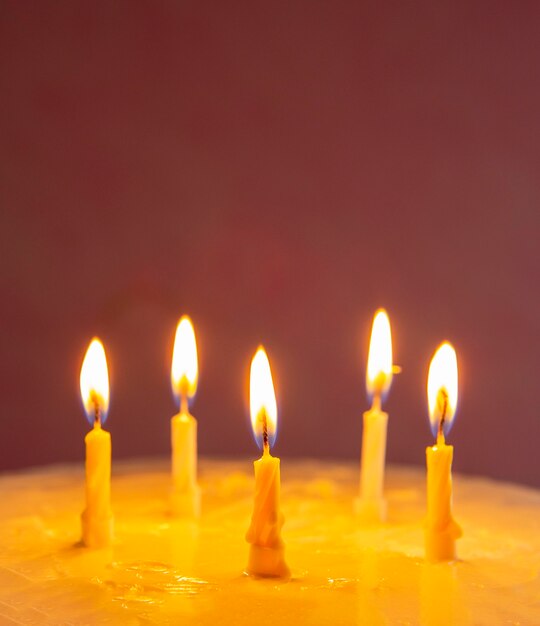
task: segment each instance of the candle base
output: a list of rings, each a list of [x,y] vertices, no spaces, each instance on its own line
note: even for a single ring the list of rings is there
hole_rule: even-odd
[[[387,501],[383,498],[375,500],[367,500],[359,497],[354,500],[354,509],[358,519],[367,524],[376,524],[387,521]]]
[[[461,536],[462,532],[460,527],[456,523],[452,523],[446,529],[442,530],[426,529],[425,534],[425,560],[432,563],[441,562],[453,561],[457,559],[456,544],[456,540]]]
[[[201,494],[199,485],[194,485],[192,488],[186,491],[181,491],[177,490],[173,487],[170,494],[170,514],[175,517],[196,518],[200,517],[201,501]]]
[[[290,579],[290,571],[284,559],[284,547],[280,546],[276,548],[268,547],[264,547],[252,544],[249,551],[248,565],[245,571],[250,575],[257,577],[270,577]]]
[[[113,535],[114,519],[111,512],[108,516],[98,517],[89,513],[87,509],[81,514],[82,536],[82,541],[84,545],[90,548],[103,548],[108,546],[112,543]]]

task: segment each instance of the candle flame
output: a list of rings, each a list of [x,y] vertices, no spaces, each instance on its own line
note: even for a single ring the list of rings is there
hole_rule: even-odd
[[[435,437],[440,433],[446,435],[450,430],[457,407],[458,393],[458,373],[457,358],[455,350],[449,342],[443,342],[436,351],[431,361],[429,368],[427,390],[430,421],[432,431]]]
[[[373,322],[369,350],[366,378],[366,386],[369,395],[381,397],[387,393],[391,386],[393,375],[391,331],[389,317],[384,309],[380,309],[375,312]]]
[[[263,448],[265,441],[265,430],[268,440],[268,445],[272,446],[275,440],[277,427],[277,408],[276,399],[269,360],[263,346],[259,346],[251,362],[250,375],[250,411],[253,433],[258,446]]]
[[[195,394],[197,388],[198,378],[198,367],[197,348],[194,329],[190,318],[185,314],[180,320],[177,326],[174,344],[171,371],[171,383],[173,392],[179,401],[183,397],[188,398],[192,398]]]
[[[80,376],[80,386],[81,396],[84,408],[88,421],[93,425],[97,420],[101,424],[105,422],[107,416],[109,405],[109,381],[108,370],[104,346],[98,338],[94,338],[89,345],[82,364]]]

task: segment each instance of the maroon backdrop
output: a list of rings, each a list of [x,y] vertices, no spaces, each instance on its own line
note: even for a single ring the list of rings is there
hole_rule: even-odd
[[[106,345],[111,371],[112,399],[109,421],[115,457],[168,453],[170,416],[175,412],[168,381],[175,322],[185,311],[194,318],[200,346],[200,385],[193,411],[199,420],[201,453],[256,457],[245,408],[245,380],[250,358],[259,341],[265,343],[275,371],[281,412],[276,454],[355,458],[359,457],[368,333],[374,308],[386,306],[393,325],[396,361],[404,367],[391,389],[388,452],[390,461],[423,464],[425,446],[431,442],[424,394],[429,357],[443,338],[453,341],[459,354],[461,399],[456,422],[448,441],[455,444],[455,469],[540,485],[538,382],[540,304],[538,246],[540,231],[540,56],[538,3],[472,4],[465,2],[382,3],[330,2],[326,3],[78,2],[0,2],[0,59],[2,343],[0,468],[83,459],[84,420],[78,393],[79,368],[89,339],[97,333]]]

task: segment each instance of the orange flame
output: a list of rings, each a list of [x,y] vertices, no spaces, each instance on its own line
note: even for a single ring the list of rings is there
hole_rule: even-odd
[[[171,374],[171,383],[173,392],[178,399],[182,397],[191,398],[195,395],[198,381],[198,365],[197,348],[193,324],[188,316],[184,315],[180,320],[177,326],[173,351]]]
[[[103,423],[107,416],[109,405],[109,381],[108,370],[104,346],[98,338],[94,338],[89,345],[82,364],[80,376],[80,386],[81,396],[87,418],[92,425],[96,421]]]
[[[259,346],[251,362],[250,375],[250,411],[253,434],[259,446],[263,447],[266,437],[270,446],[274,444],[277,427],[277,406],[270,364],[267,355],[263,346]]]
[[[435,436],[441,430],[445,434],[449,431],[455,415],[458,398],[458,369],[456,351],[449,342],[443,342],[436,351],[431,361],[428,376],[427,391],[430,421],[432,430]]]
[[[375,314],[373,322],[368,359],[368,363],[366,377],[366,386],[369,394],[375,396],[381,396],[387,393],[391,386],[393,375],[393,364],[391,331],[389,317],[384,309],[379,309]]]

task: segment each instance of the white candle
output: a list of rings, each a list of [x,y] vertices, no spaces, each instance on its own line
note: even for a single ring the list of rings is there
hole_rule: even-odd
[[[86,507],[81,516],[82,528],[82,542],[89,547],[105,547],[111,543],[113,534],[113,519],[110,503],[111,449],[111,435],[101,428],[107,416],[109,401],[109,389],[108,370],[104,348],[99,339],[94,338],[88,347],[81,370],[80,379],[81,395],[87,417],[94,428],[85,436],[86,456]]]
[[[363,433],[362,442],[361,465],[360,499],[367,505],[373,505],[381,512],[376,516],[383,520],[385,507],[383,494],[384,488],[384,480],[385,458],[388,414],[380,409],[380,402],[374,401],[372,408],[363,414]]]
[[[365,522],[377,522],[384,521],[386,517],[386,502],[384,498],[384,476],[388,414],[381,410],[382,397],[387,393],[391,385],[393,373],[391,333],[389,318],[385,310],[379,308],[374,317],[368,359],[366,382],[368,394],[372,396],[372,408],[363,414],[363,422],[360,491],[356,504],[357,513]]]
[[[197,481],[197,421],[189,412],[189,400],[195,395],[198,379],[198,365],[196,341],[193,326],[189,317],[183,316],[178,324],[175,339],[171,371],[171,382],[173,391],[179,403],[180,412],[171,418],[172,470],[171,509],[172,515],[195,517],[200,514],[200,491]]]
[[[256,439],[263,449],[263,456],[254,463],[255,477],[255,493],[253,511],[250,525],[245,538],[250,545],[247,572],[255,576],[288,578],[290,572],[284,557],[284,546],[281,535],[284,518],[280,510],[280,459],[270,454],[270,448],[275,438],[277,423],[277,406],[269,361],[264,349],[261,345],[252,360],[250,372],[250,409],[253,432]]]
[[[447,342],[443,342],[431,360],[428,377],[428,402],[431,426],[437,441],[435,445],[426,449],[427,478],[427,513],[425,523],[425,550],[426,560],[431,562],[450,561],[456,558],[455,542],[462,534],[460,526],[455,522],[452,512],[452,480],[451,469],[453,457],[453,446],[446,445],[445,436],[451,427],[457,406],[458,394],[458,374],[457,357],[453,346]]]

